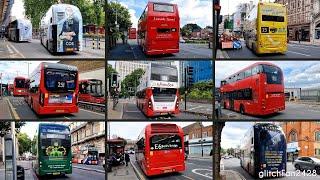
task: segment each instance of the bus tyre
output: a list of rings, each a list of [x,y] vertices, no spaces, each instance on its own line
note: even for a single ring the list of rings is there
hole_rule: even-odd
[[[301,170],[300,165],[296,164],[295,167],[296,170]]]
[[[319,176],[320,174],[320,166],[316,166],[318,167],[315,167],[316,172]]]
[[[245,109],[243,105],[241,103],[240,108],[240,113],[244,115],[245,113]]]

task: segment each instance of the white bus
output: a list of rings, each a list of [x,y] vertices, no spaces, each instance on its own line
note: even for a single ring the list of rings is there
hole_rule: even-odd
[[[145,115],[149,117],[163,115],[180,114],[179,105],[180,98],[179,93],[179,75],[177,66],[173,66],[164,64],[149,63],[149,64],[145,73],[140,80],[140,84],[137,88],[137,93],[136,95],[137,103],[136,103],[138,107]]]
[[[15,19],[9,23],[7,28],[8,32],[8,39],[9,41],[22,42],[30,42],[32,38],[32,25],[30,20],[26,19]]]
[[[80,11],[78,7],[72,5],[66,4],[56,4],[51,6],[47,12],[42,18],[40,24],[40,37],[41,43],[46,49],[52,53],[60,53],[80,51],[82,50],[82,26],[83,28],[82,21],[82,16]]]

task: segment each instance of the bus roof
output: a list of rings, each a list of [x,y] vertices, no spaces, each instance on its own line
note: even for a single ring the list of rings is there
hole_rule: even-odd
[[[76,66],[68,65],[64,64],[56,63],[43,62],[41,63],[43,68],[46,69],[57,69],[61,70],[74,71],[78,71],[78,68]]]
[[[70,7],[74,9],[76,9],[80,11],[78,7],[74,5],[70,4],[60,3],[58,4],[54,4],[50,7],[54,8],[58,8],[65,7],[67,6]]]
[[[281,7],[285,7],[285,5],[279,3],[267,2],[258,2],[258,6],[268,5],[271,6]]]
[[[151,133],[178,133],[183,132],[181,127],[175,124],[167,123],[151,123],[146,126],[145,130]]]
[[[14,78],[15,80],[18,79],[26,79],[24,80],[28,79],[28,78],[20,76],[18,76]]]
[[[146,8],[153,5],[153,4],[168,5],[172,5],[174,6],[173,13],[178,13],[178,9],[177,4],[162,2],[155,2],[149,1],[146,6]],[[152,10],[154,9],[149,10],[151,9],[148,9],[148,13],[154,12],[156,12]],[[144,13],[143,11],[139,19],[139,20],[141,19]],[[170,12],[160,12],[163,13],[172,13]]]
[[[44,126],[54,126],[67,127],[69,128],[69,126],[63,124],[49,123],[39,123],[39,127]]]
[[[267,65],[274,66],[279,68],[281,68],[276,65],[272,63],[268,62],[257,62],[255,63],[250,65],[245,68],[242,69],[231,75],[224,79],[223,80],[223,81],[242,72],[248,69],[258,65]]]

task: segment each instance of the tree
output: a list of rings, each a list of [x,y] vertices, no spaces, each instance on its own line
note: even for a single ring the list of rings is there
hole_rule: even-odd
[[[19,155],[21,155],[26,152],[30,152],[31,150],[31,140],[26,133],[18,133],[17,135],[19,150]]]
[[[185,25],[184,25],[181,30],[181,35],[183,36],[187,36],[187,37],[191,36],[192,32],[198,31],[202,29],[201,27],[196,24],[190,23]]]
[[[24,5],[26,16],[30,19],[32,24],[34,28],[39,28],[40,21],[42,17],[53,4],[57,4],[60,1],[63,3],[70,4],[74,5],[78,7],[82,15],[84,25],[89,24],[95,24],[100,26],[104,25],[104,18],[105,14],[104,9],[104,1],[102,0],[49,0],[24,0]]]
[[[110,29],[109,28],[109,33],[110,33],[118,37],[120,37],[121,34],[116,32],[118,32],[118,31],[115,23],[117,18],[117,23],[119,26],[120,33],[122,31],[127,31],[130,26],[131,28],[132,24],[130,19],[131,17],[128,9],[123,6],[119,3],[113,2],[111,2],[107,4],[107,24]]]
[[[31,152],[34,156],[37,152],[37,148],[36,145],[37,137],[35,134],[34,136],[31,143]]]
[[[121,83],[121,95],[125,96],[129,96],[135,95],[134,92],[136,92],[137,87],[140,83],[140,79],[145,72],[143,69],[140,68],[133,71],[133,72],[125,77]],[[133,92],[129,92],[129,88],[131,88],[135,91]]]
[[[0,122],[0,137],[2,137],[8,133],[10,131],[11,127],[11,122]],[[25,123],[26,122],[15,122],[16,132],[19,133],[20,129]]]
[[[111,75],[114,73],[118,73],[117,72],[112,66],[113,65],[108,64],[107,67],[107,71],[106,72],[107,74],[106,75],[107,79],[111,79]]]

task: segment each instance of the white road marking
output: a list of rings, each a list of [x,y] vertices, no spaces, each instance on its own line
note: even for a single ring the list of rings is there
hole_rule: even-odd
[[[198,175],[211,179],[213,179],[213,177],[211,176],[206,175],[209,173],[203,174],[202,174],[196,171],[200,170],[213,172],[211,171],[213,170],[207,169],[193,169],[192,172]]]
[[[187,109],[189,110],[198,109],[198,108],[202,108],[204,106],[198,106],[196,107]]]
[[[193,180],[195,179],[192,178],[184,175],[180,175],[188,179]]]
[[[21,53],[11,44],[8,45],[11,46],[12,49],[19,55],[23,58],[25,58],[25,56]]]
[[[309,55],[305,54],[292,51],[288,51],[286,52],[291,52],[292,53],[301,55],[310,57],[312,55]]]
[[[95,112],[83,109],[80,110],[88,112],[98,115],[103,116],[105,116],[105,114]]]
[[[71,120],[71,118],[65,116],[63,117],[69,120]]]

